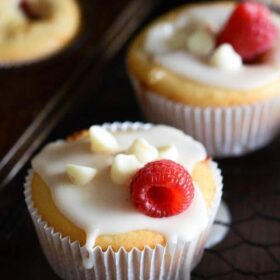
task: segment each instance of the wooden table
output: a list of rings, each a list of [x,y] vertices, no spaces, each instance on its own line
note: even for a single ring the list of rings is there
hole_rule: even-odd
[[[223,171],[225,187],[224,198],[230,209],[233,223],[224,226],[229,227],[229,233],[224,241],[214,248],[206,251],[202,260],[193,273],[193,279],[280,279],[280,139],[276,139],[272,144],[262,150],[244,157],[218,161]],[[85,30],[77,42],[64,53],[44,62],[18,68],[0,70],[1,97],[4,102],[0,102],[0,128],[2,132],[0,139],[0,156],[4,155],[44,107],[65,83],[81,63],[104,37],[104,32],[110,29],[127,4],[135,1],[97,1],[83,0],[82,2],[85,13]],[[126,47],[125,40],[120,41],[120,33],[116,33],[119,37],[111,39],[105,46],[112,46],[101,61],[94,57],[92,65],[86,68],[85,73],[73,89],[81,97],[75,99],[55,124],[45,142],[64,137],[73,131],[87,127],[94,123],[102,123],[107,121],[144,120],[137,104],[127,77],[124,60]],[[26,173],[27,164],[0,194],[0,263],[1,279],[58,279],[49,266],[41,252],[35,232],[23,201],[22,190],[23,179]],[[184,1],[173,1],[163,1],[150,13],[146,21]],[[140,25],[141,19],[129,21],[131,27]],[[63,101],[60,105],[63,110]],[[128,10],[134,9],[132,5]]]

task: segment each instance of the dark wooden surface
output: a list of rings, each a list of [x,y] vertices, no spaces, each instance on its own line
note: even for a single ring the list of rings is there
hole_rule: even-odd
[[[202,260],[193,273],[193,279],[261,279],[273,280],[280,279],[280,139],[276,139],[272,144],[260,151],[244,157],[219,161],[225,180],[224,198],[230,209],[232,216],[232,224],[223,226],[229,227],[229,233],[225,240],[213,249],[206,251]],[[54,93],[56,88],[65,81],[88,48],[94,47],[96,41],[101,38],[103,33],[128,1],[98,1],[82,1],[87,7],[86,12],[91,15],[88,19],[88,25],[85,34],[71,47],[63,54],[44,62],[16,69],[0,69],[0,83],[2,87],[1,97],[4,102],[0,102],[0,128],[2,132],[0,139],[0,155],[4,154]],[[59,279],[52,271],[40,250],[36,235],[23,201],[22,190],[23,180],[27,166],[5,190],[0,193],[0,279]],[[92,83],[96,77],[93,72],[83,82],[81,90],[91,93],[87,97],[76,102],[53,131],[47,141],[51,141],[65,136],[73,131],[87,127],[94,123],[102,123],[107,121],[144,120],[138,107],[127,77],[124,60],[126,47],[125,47],[107,67],[105,74],[100,78],[100,85],[93,90]],[[177,5],[180,1],[164,1],[153,13],[149,19],[165,10]],[[92,3],[92,11],[88,9],[88,2]]]

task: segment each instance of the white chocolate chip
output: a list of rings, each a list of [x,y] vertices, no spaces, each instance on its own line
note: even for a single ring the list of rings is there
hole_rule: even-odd
[[[140,162],[145,163],[156,160],[158,156],[158,152],[156,148],[148,143],[144,138],[137,138],[132,144],[128,150],[128,154],[134,154]]]
[[[210,59],[210,64],[215,67],[224,70],[237,70],[241,68],[242,66],[242,59],[240,56],[233,48],[230,44],[221,44],[215,51],[212,55]]]
[[[118,154],[113,160],[111,170],[111,177],[112,181],[116,184],[124,185],[128,185],[132,177],[142,166],[142,165],[137,159],[135,155]]]
[[[168,159],[176,162],[178,159],[178,151],[176,147],[177,146],[171,145],[167,145],[169,146],[163,146],[158,148],[159,154],[158,159]]]
[[[194,31],[187,37],[186,44],[188,50],[192,53],[199,56],[206,56],[210,54],[214,48],[215,47],[215,43],[214,36],[204,28],[199,28]]]
[[[171,37],[174,31],[174,29],[173,24],[169,23],[170,22],[166,22],[164,23],[158,24],[151,29],[146,35],[144,48],[147,52],[154,53],[164,53],[169,50],[168,49],[168,41]]]
[[[104,128],[100,126],[95,125],[90,127],[89,132],[91,143],[91,148],[93,152],[100,153],[113,153],[117,151],[119,147],[117,140],[111,133]]]
[[[174,30],[174,34],[170,37],[168,42],[170,47],[171,48],[176,50],[177,49],[181,49],[185,47],[186,41],[187,35],[188,37],[189,30],[185,28],[179,28],[181,29],[176,29]]]
[[[80,185],[84,185],[90,182],[96,174],[97,173],[97,169],[85,166],[84,166],[72,164],[68,164],[66,168],[66,172],[69,178],[73,184]]]

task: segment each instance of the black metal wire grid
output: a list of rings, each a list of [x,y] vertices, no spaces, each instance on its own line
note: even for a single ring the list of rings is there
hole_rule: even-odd
[[[215,248],[210,249],[206,249],[204,257],[201,263],[193,273],[193,279],[280,279],[280,261],[279,250],[280,246],[279,233],[280,218],[276,215],[267,214],[256,208],[248,205],[248,201],[241,203],[240,208],[246,207],[246,211],[251,210],[253,212],[246,217],[239,219],[233,217],[233,221],[229,224],[216,222],[216,223],[229,229],[228,235],[224,241]],[[270,199],[266,199],[262,206],[266,208]],[[278,197],[273,196],[273,198],[278,200],[277,204],[279,205],[279,194]]]

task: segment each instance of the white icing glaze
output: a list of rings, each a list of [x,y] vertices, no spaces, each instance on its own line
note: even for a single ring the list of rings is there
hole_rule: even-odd
[[[130,193],[129,189],[113,183],[110,177],[110,166],[114,155],[104,154],[93,154],[90,150],[90,142],[88,138],[69,143],[59,141],[48,145],[32,160],[32,166],[49,187],[56,205],[61,212],[75,224],[87,232],[87,241],[85,247],[88,252],[88,259],[83,260],[85,267],[91,267],[91,250],[94,246],[96,237],[102,234],[114,234],[123,233],[135,230],[153,230],[162,233],[168,241],[175,242],[178,238],[189,241],[196,237],[205,227],[208,221],[207,209],[203,198],[197,186],[195,186],[195,195],[190,207],[181,214],[166,218],[151,218],[138,211],[134,206],[130,198]],[[126,150],[136,138],[142,137],[156,147],[164,146],[172,144],[177,147],[179,154],[178,161],[190,172],[196,163],[206,158],[206,151],[202,145],[180,131],[166,126],[155,126],[144,132],[144,130],[114,133],[122,150]],[[99,171],[96,176],[89,184],[82,186],[73,185],[65,173],[65,167],[69,162],[96,168]]]
[[[244,65],[239,70],[231,71],[226,71],[212,67],[205,59],[199,58],[187,52],[186,48],[173,48],[170,43],[172,38],[176,40],[176,30],[184,28],[191,22],[197,22],[200,24],[205,24],[216,35],[222,27],[232,11],[232,6],[214,5],[208,6],[194,7],[180,13],[174,22],[168,21],[169,29],[168,35],[161,27],[162,25],[166,31],[166,23],[162,23],[158,24],[149,31],[146,37],[144,47],[147,52],[151,53],[154,61],[178,74],[204,84],[226,88],[233,89],[247,90],[263,86],[272,81],[280,77],[280,39],[278,35],[275,47],[271,50],[262,64],[257,65]],[[279,32],[280,30],[280,24],[279,17],[273,14],[272,19]],[[177,36],[184,36],[184,34],[178,34]],[[173,32],[169,32],[172,28]]]

